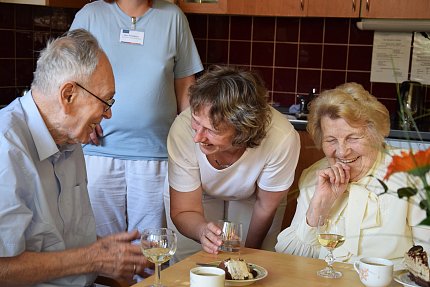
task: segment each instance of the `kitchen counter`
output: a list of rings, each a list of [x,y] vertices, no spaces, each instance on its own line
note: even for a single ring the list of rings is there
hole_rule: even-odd
[[[401,139],[406,140],[425,141],[426,141],[430,142],[430,132],[421,132],[413,131],[397,130],[394,129],[390,130],[389,138]]]
[[[393,139],[409,140],[420,141],[430,142],[430,132],[426,132],[408,131],[396,129],[391,129],[388,138]],[[307,120],[301,120],[289,119],[289,120],[293,125],[297,131],[302,131],[306,130],[307,122]]]

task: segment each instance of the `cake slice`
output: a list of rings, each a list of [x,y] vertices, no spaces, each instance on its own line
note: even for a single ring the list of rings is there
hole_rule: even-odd
[[[404,262],[409,272],[409,278],[420,286],[430,287],[430,274],[428,258],[426,251],[424,251],[423,247],[419,245],[413,247],[405,254],[405,258]]]
[[[245,260],[241,259],[237,259],[237,260],[229,258],[220,262],[219,266],[218,267],[224,270],[226,275],[226,279],[229,280],[245,280],[252,279],[258,274],[252,274],[256,271],[251,270]]]

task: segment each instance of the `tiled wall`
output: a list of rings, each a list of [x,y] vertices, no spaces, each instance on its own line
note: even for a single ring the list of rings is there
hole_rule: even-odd
[[[338,18],[296,18],[274,17],[222,16],[213,16],[193,14],[188,17],[202,59],[207,65],[225,63],[258,70],[263,77],[269,90],[273,102],[287,107],[296,102],[296,95],[307,95],[314,87],[318,93],[322,90],[333,88],[340,84],[351,81],[358,82],[384,103],[391,112],[396,112],[396,85],[391,83],[370,83],[370,77],[373,35],[373,31],[362,31],[356,28],[356,19]],[[426,99],[429,107],[430,99]]]
[[[321,90],[332,88],[347,81],[354,81],[362,84],[385,104],[391,112],[395,112],[396,94],[395,84],[383,83],[370,83],[370,72],[373,37],[373,32],[357,30],[355,20],[340,18],[295,18],[273,17],[229,16],[189,14],[187,16],[202,60],[206,66],[213,64],[224,64],[235,65],[259,71],[266,83],[272,102],[287,107],[295,103],[297,94],[303,95],[315,88],[318,94]],[[30,85],[38,53],[49,37],[61,34],[69,28],[77,9],[63,9],[24,5],[0,4],[0,38],[3,42],[0,46],[0,105],[8,104],[26,88]],[[430,100],[427,96],[427,106],[429,106]]]
[[[21,95],[23,90],[28,89],[32,81],[34,71],[39,51],[44,48],[47,41],[50,37],[56,37],[67,31],[77,10],[75,9],[65,9],[26,5],[4,4],[0,4],[0,37],[1,41],[0,50],[0,105],[4,105],[10,103],[17,95]]]

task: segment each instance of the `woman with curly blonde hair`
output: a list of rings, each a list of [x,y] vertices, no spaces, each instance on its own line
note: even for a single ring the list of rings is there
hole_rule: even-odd
[[[303,171],[299,181],[299,194],[296,212],[291,225],[279,234],[275,251],[309,257],[324,258],[326,251],[317,241],[317,226],[319,217],[330,218],[335,221],[341,217],[345,217],[345,243],[332,253],[341,261],[354,262],[358,258],[366,256],[387,258],[399,263],[408,249],[418,243],[429,247],[430,230],[417,225],[425,216],[425,212],[421,210],[412,197],[408,200],[398,198],[397,194],[387,194],[378,179],[383,179],[393,155],[399,153],[400,149],[393,149],[385,144],[384,139],[389,134],[390,128],[389,112],[386,107],[360,85],[355,83],[346,83],[334,89],[324,92],[311,103],[307,129],[314,141],[316,147],[323,150],[325,157]],[[389,189],[393,191],[403,186],[406,181],[405,175],[400,173],[392,176],[386,184]]]

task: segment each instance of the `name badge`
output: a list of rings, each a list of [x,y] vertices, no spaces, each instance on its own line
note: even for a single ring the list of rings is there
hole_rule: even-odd
[[[120,42],[125,43],[136,44],[143,45],[144,37],[144,33],[143,31],[139,31],[126,29],[121,29],[120,38]]]

